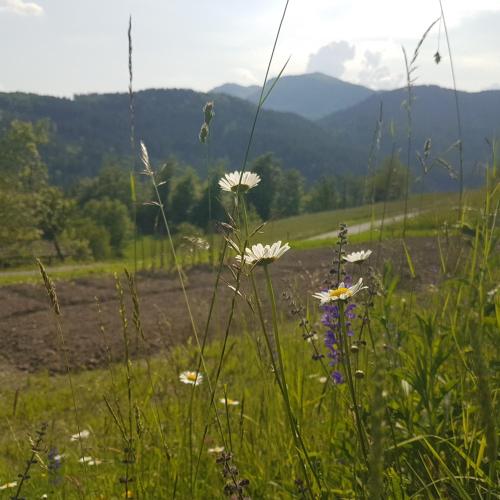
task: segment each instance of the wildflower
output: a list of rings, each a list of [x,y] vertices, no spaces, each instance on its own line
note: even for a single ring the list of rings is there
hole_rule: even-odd
[[[184,383],[187,384],[195,385],[196,386],[201,384],[203,380],[203,375],[200,373],[195,372],[197,371],[183,371],[179,376],[179,380]]]
[[[323,384],[325,384],[327,382],[327,378],[326,376],[322,376],[318,378],[318,381]]]
[[[267,245],[257,244],[245,249],[244,262],[249,265],[266,265],[271,263],[280,258],[284,253],[290,249],[288,242],[283,245],[281,241],[277,241],[271,245]],[[241,261],[241,256],[237,256],[236,259]]]
[[[222,398],[218,401],[220,401],[220,403],[228,406],[237,406],[241,403],[239,401],[228,398]]]
[[[350,298],[356,294],[361,290],[368,288],[367,286],[362,286],[363,281],[361,277],[356,284],[348,288],[344,284],[342,281],[336,289],[331,289],[313,294],[313,298],[314,297],[320,300],[321,305],[331,303],[339,300],[342,301],[346,301]]]
[[[318,340],[318,336],[317,333],[313,333],[313,334],[308,335],[306,339],[307,342],[311,343],[316,340]]]
[[[338,305],[334,303],[328,303],[321,306],[323,313],[321,320],[322,323],[327,329],[325,333],[324,344],[327,350],[327,358],[330,360],[328,364],[332,367],[337,366],[342,360],[343,353],[341,348],[342,340],[342,329],[341,324],[340,309]],[[352,320],[356,317],[355,312],[356,304],[352,303],[346,306],[343,312],[344,316],[345,333],[349,336],[353,336],[352,324]],[[342,384],[344,381],[342,374],[335,369],[330,375],[334,384]]]
[[[342,257],[345,261],[352,263],[360,263],[364,261],[372,254],[372,250],[367,250],[365,251],[364,250],[357,252],[353,252],[349,254]]]
[[[77,441],[82,439],[86,439],[90,436],[90,432],[87,430],[83,430],[78,433],[75,434],[70,437],[70,441]]]
[[[0,490],[4,490],[10,488],[15,488],[17,485],[17,481],[13,481],[15,482],[4,483],[6,484],[0,485]]]
[[[223,452],[224,451],[224,447],[222,446],[216,446],[212,448],[208,448],[208,453],[213,453],[218,454]]]
[[[230,192],[239,192],[237,191],[245,192],[259,184],[261,179],[260,176],[252,172],[246,172],[234,171],[234,172],[226,174],[219,181],[219,185],[222,190]]]
[[[79,462],[83,464],[85,463],[90,466],[94,466],[99,465],[103,462],[101,460],[94,458],[90,456],[84,456],[79,459]]]

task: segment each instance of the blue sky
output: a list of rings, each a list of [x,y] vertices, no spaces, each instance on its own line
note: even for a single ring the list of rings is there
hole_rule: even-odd
[[[129,13],[133,18],[135,88],[140,89],[154,87],[187,87],[205,91],[224,82],[261,83],[284,2],[279,0],[86,0],[0,0],[0,91],[26,91],[59,96],[70,96],[75,93],[126,91],[128,81],[126,33]],[[401,46],[412,52],[420,36],[440,14],[438,0],[290,0],[272,74],[277,73],[282,63],[291,55],[287,72],[291,75],[315,70],[378,89],[398,87],[404,83],[404,67]],[[472,91],[500,87],[500,65],[498,61],[500,42],[500,0],[443,0],[452,46],[459,88]],[[442,24],[437,23],[422,49],[416,73],[418,83],[433,83],[451,87],[451,79]],[[443,57],[442,63],[436,66],[431,59],[438,47]]]

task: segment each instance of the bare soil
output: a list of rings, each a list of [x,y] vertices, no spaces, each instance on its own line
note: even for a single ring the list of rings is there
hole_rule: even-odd
[[[57,282],[56,288],[61,310],[60,322],[64,340],[64,347],[43,285],[22,284],[0,287],[0,336],[2,340],[0,354],[0,371],[42,371],[53,373],[65,371],[64,350],[72,367],[78,369],[91,369],[105,365],[109,359],[123,359],[124,345],[120,307],[114,279],[110,277],[89,278]],[[138,273],[137,280],[140,300],[141,320],[146,342],[140,341],[134,326],[131,302],[125,275],[121,279],[125,294],[126,311],[131,350],[136,357],[160,353],[179,343],[184,343],[193,334],[177,275],[173,273]],[[409,239],[409,249],[418,275],[415,279],[410,279],[400,241],[390,241],[372,245],[374,252],[367,263],[381,270],[384,260],[392,261],[395,269],[402,269],[401,287],[422,289],[438,280],[440,275],[439,255],[435,238]],[[291,287],[301,299],[319,288],[328,277],[333,255],[329,248],[303,251],[290,251],[271,268],[277,294]],[[187,291],[198,330],[203,331],[215,279],[215,271],[206,267],[199,267],[187,271]],[[226,283],[222,282],[209,335],[218,335],[224,331],[232,295]],[[236,335],[240,327],[253,319],[245,300],[238,298],[238,314],[233,330]],[[226,271],[223,278],[230,282],[230,273]],[[286,311],[288,305],[281,299],[281,307]],[[449,245],[456,254],[457,245]],[[353,274],[356,279],[359,270],[353,270]],[[354,245],[349,250],[360,249]]]

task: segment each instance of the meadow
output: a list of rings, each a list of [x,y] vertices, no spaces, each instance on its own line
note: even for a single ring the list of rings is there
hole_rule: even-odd
[[[440,273],[430,282],[419,282],[400,239],[392,240],[402,258],[387,260],[380,254],[349,264],[348,230],[342,229],[332,255],[331,272],[311,283],[285,289],[272,281],[276,255],[237,266],[237,252],[244,259],[261,233],[245,223],[245,193],[235,192],[235,215],[226,247],[238,248],[221,260],[231,268],[232,304],[223,321],[227,328],[205,344],[205,318],[196,318],[190,339],[156,356],[144,358],[130,351],[133,337],[147,346],[148,332],[142,328],[141,305],[133,275],[116,277],[125,352],[122,362],[109,362],[101,369],[75,373],[68,361],[57,289],[41,267],[53,314],[54,332],[60,338],[60,355],[67,361],[65,375],[2,373],[0,486],[6,498],[217,498],[222,496],[262,498],[494,498],[499,495],[497,466],[498,348],[500,317],[496,215],[498,204],[498,184],[492,183],[479,194],[475,193],[460,225],[455,224],[456,210],[419,216],[406,222],[440,240]],[[327,287],[332,298],[349,289],[339,281],[355,283],[361,277],[368,288],[323,306],[311,294]],[[117,333],[102,331],[103,349],[109,349],[106,338]],[[215,288],[225,286],[214,272]],[[300,259],[300,250],[291,250],[294,259]],[[280,231],[289,231],[287,220]],[[238,329],[231,327],[238,317]]]
[[[176,241],[160,191],[162,183],[145,147],[141,142],[141,170],[157,197],[152,200],[166,238],[136,240],[119,260],[84,265],[76,263],[52,269],[37,261],[38,275],[34,276],[31,268],[2,275],[2,290],[25,291],[36,281],[29,294],[44,294],[47,301],[46,327],[56,348],[57,366],[43,360],[44,340],[33,335],[29,346],[10,342],[34,361],[28,371],[0,363],[0,498],[110,499],[127,498],[254,498],[491,499],[500,497],[498,433],[500,316],[498,207],[500,199],[497,159],[485,168],[485,187],[476,191],[465,191],[460,170],[459,193],[410,195],[410,173],[406,168],[401,199],[379,203],[368,193],[364,206],[306,214],[265,223],[255,222],[247,199],[265,185],[264,181],[246,168],[254,130],[266,96],[262,90],[241,171],[223,175],[217,185],[226,195],[226,216],[217,233],[195,249]],[[62,292],[90,280],[96,296],[92,321],[80,318],[82,335],[98,338],[99,361],[92,370],[75,363],[80,339],[69,336],[65,313],[82,297],[64,297]],[[174,289],[176,298],[164,302],[158,312],[163,318],[174,312],[184,325],[181,336],[169,340],[181,323],[165,325],[151,316],[150,296],[141,296],[141,287],[153,279]],[[115,326],[111,329],[100,318],[100,294],[109,294],[110,273],[113,277]],[[214,103],[205,106],[200,141],[207,141]],[[411,68],[418,54],[418,46],[407,70],[411,116]],[[212,285],[196,290],[196,279],[202,274]],[[159,333],[166,338],[163,348],[152,337]],[[132,66],[130,58],[130,91],[132,96]],[[262,89],[268,78],[272,55]]]

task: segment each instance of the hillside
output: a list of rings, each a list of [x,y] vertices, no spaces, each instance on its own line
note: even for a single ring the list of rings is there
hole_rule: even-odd
[[[381,102],[384,122],[379,161],[390,154],[393,142],[389,130],[391,121],[394,125],[394,145],[406,162],[407,116],[402,103],[407,98],[405,89],[375,93],[349,108],[335,112],[317,121],[310,121],[297,114],[263,110],[256,129],[250,159],[267,152],[272,152],[283,161],[285,168],[298,168],[308,180],[315,180],[323,174],[347,172],[356,175],[364,175]],[[51,143],[42,150],[44,160],[48,164],[52,180],[66,186],[79,177],[95,176],[105,159],[115,159],[124,164],[130,160],[128,94],[97,94],[76,96],[73,100],[19,93],[0,93],[0,128],[15,118],[32,121],[47,118],[53,123]],[[145,140],[154,161],[162,161],[172,156],[194,166],[203,176],[206,152],[198,140],[203,105],[210,99],[215,99],[215,117],[211,131],[210,154],[212,160],[225,160],[228,168],[240,168],[256,108],[251,102],[223,94],[204,94],[189,90],[167,89],[141,91],[136,94],[136,138]],[[417,178],[422,172],[414,152],[422,152],[425,139],[432,138],[431,157],[439,156],[458,139],[453,91],[433,86],[416,86],[414,90],[414,99],[412,112],[413,140],[411,164]],[[490,158],[485,138],[491,139],[500,134],[500,90],[477,93],[459,92],[464,137],[465,181],[467,186],[476,186],[482,182],[481,168],[477,164]],[[432,172],[426,176],[424,190],[456,190],[457,184],[441,166],[434,166]],[[458,166],[456,148],[446,155],[446,160]]]
[[[264,108],[284,112],[292,112],[312,120],[318,119],[336,111],[348,108],[372,95],[374,91],[362,86],[349,83],[321,73],[312,73],[310,74],[284,76],[277,82],[272,92],[265,103]],[[223,93],[248,100],[254,103],[258,103],[262,87],[254,86],[247,87],[235,84],[226,84],[211,90],[215,93]],[[271,79],[266,86],[268,90],[274,83],[276,79]]]
[[[77,95],[73,100],[18,93],[0,93],[0,121],[4,124],[15,118],[30,121],[49,118],[53,124],[52,143],[42,151],[54,182],[67,185],[77,178],[96,175],[105,158],[130,159],[128,94]],[[194,166],[203,174],[205,151],[198,141],[198,135],[203,118],[202,107],[210,98],[215,100],[215,116],[211,133],[210,154],[213,159],[227,160],[229,169],[241,166],[256,106],[243,100],[224,95],[210,95],[187,90],[170,89],[141,91],[136,94],[136,138],[145,140],[154,161],[164,160],[171,156]],[[264,110],[260,117],[253,143],[250,158],[271,151],[289,168],[298,168],[307,179],[314,179],[324,173],[356,169],[356,152],[332,141],[329,133],[320,126],[297,115]]]
[[[391,121],[394,126],[394,140],[397,148],[400,148],[402,160],[406,162],[407,128],[407,110],[402,104],[407,98],[407,89],[399,89],[374,95],[348,109],[334,113],[317,122],[332,133],[336,141],[340,141],[347,147],[356,148],[362,156],[368,157],[381,101],[383,105],[383,129],[381,145],[381,157],[389,155],[391,150],[393,141],[390,136]],[[416,86],[413,90],[414,100],[412,106],[412,141],[411,162],[417,176],[422,174],[416,155],[416,151],[423,153],[424,143],[430,137],[432,141],[431,157],[441,156],[458,138],[454,91],[434,86]],[[483,180],[479,163],[488,161],[491,155],[485,139],[500,138],[500,91],[493,90],[475,93],[461,92],[458,95],[462,120],[463,140],[463,150],[465,169],[465,183],[470,186],[479,186]],[[447,189],[456,182],[450,183],[449,175],[442,166],[435,166],[431,177],[425,180],[428,188]],[[456,147],[443,156],[454,166],[458,166],[458,152]]]

